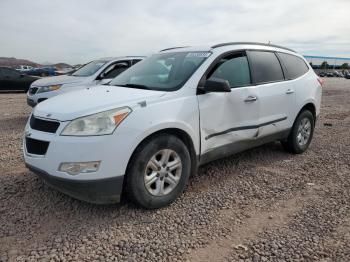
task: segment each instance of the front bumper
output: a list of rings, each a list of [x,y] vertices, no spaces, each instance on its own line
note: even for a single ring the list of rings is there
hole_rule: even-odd
[[[60,125],[55,133],[48,133],[32,129],[28,120],[25,130],[25,135],[23,138],[23,153],[25,164],[34,172],[38,174],[51,186],[66,194],[78,199],[94,203],[113,203],[119,201],[122,190],[123,181],[129,159],[132,153],[132,150],[127,140],[130,139],[130,132],[126,132],[117,136],[113,135],[86,137],[77,137],[63,136],[59,135],[69,122],[60,122]],[[82,173],[75,175],[70,175],[64,172],[59,171],[59,167],[61,163],[70,162],[90,162],[92,161],[101,161],[99,168],[96,172],[86,173]],[[36,152],[37,154],[33,154],[33,147],[28,151],[26,138],[33,140],[40,141],[46,144],[47,148],[46,152]]]
[[[121,202],[120,201],[123,185],[123,176],[121,176],[110,178],[94,180],[71,180],[53,176],[42,170],[28,164],[26,164],[26,167],[45,181],[48,185],[57,190],[74,198],[91,203],[100,204],[108,204]]]

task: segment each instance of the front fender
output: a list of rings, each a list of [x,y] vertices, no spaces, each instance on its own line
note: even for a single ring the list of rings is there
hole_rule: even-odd
[[[177,129],[184,132],[191,138],[194,148],[196,155],[198,155],[200,151],[200,146],[199,135],[195,133],[195,131],[188,123],[182,122],[169,121],[167,122],[163,122],[152,126],[139,135],[135,140],[132,146],[132,151],[134,151],[140,143],[153,134],[168,129]]]

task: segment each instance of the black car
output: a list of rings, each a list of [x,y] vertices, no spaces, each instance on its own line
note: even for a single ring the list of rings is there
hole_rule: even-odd
[[[350,73],[348,72],[346,72],[344,76],[346,79],[350,79]]]
[[[324,72],[320,72],[319,75],[321,77],[325,77],[326,75],[326,73]]]
[[[38,79],[38,77],[30,76],[21,73],[13,69],[4,67],[0,67],[0,91],[20,91],[27,92],[32,82]]]

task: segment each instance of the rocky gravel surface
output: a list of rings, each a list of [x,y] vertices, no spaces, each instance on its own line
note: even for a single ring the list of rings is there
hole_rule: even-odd
[[[196,175],[190,179],[190,183],[186,191],[175,203],[163,209],[149,211],[140,209],[125,201],[118,205],[98,206],[77,201],[50,188],[24,167],[21,154],[21,138],[26,120],[30,113],[30,108],[25,106],[25,94],[0,94],[0,261],[350,261],[350,80],[340,79],[326,79],[323,95],[322,115],[318,121],[313,141],[308,151],[301,155],[292,155],[283,151],[279,143],[272,143],[201,167]]]

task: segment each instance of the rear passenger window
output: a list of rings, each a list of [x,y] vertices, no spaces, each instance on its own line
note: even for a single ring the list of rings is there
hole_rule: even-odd
[[[261,51],[249,51],[248,53],[251,64],[252,71],[254,82],[258,84],[273,82],[280,81],[284,80],[283,72],[279,61],[277,57],[273,52]]]
[[[213,77],[223,79],[228,81],[231,87],[231,88],[236,87],[246,86],[251,84],[250,73],[249,66],[247,58],[245,54],[236,54],[221,59],[216,65],[213,70],[211,74],[210,73],[208,78]]]
[[[285,75],[288,80],[297,78],[305,74],[309,69],[304,60],[296,56],[288,54],[282,53],[278,53],[278,55],[282,61],[283,65],[284,65],[286,70]]]

